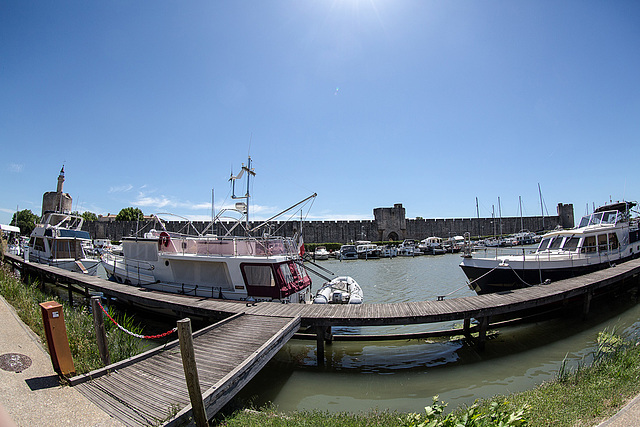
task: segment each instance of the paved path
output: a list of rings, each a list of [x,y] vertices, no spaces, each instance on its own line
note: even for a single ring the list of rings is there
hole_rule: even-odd
[[[32,364],[21,372],[17,372],[0,369],[0,426],[5,427],[14,425],[21,426],[123,426],[120,422],[112,418],[71,387],[60,385],[49,356],[37,336],[21,322],[12,307],[0,295],[0,356],[12,353],[27,356]],[[28,362],[21,365],[26,366]]]

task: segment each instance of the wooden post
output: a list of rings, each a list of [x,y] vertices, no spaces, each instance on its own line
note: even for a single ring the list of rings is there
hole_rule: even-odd
[[[582,314],[584,318],[585,317],[587,316],[590,310],[590,303],[593,295],[593,291],[592,290],[588,290],[584,297],[583,306],[583,310]]]
[[[325,343],[331,343],[333,342],[333,338],[332,327],[330,326],[328,326],[324,328],[324,339]]]
[[[91,299],[91,304],[93,316],[93,322],[96,335],[97,343],[102,363],[106,366],[110,364],[110,359],[106,337],[106,331],[105,329],[103,312],[99,304],[100,296],[93,296]]]
[[[191,321],[188,317],[177,322],[177,328],[183,365],[187,386],[192,407],[193,416],[196,426],[201,427],[208,426],[208,423],[200,386],[195,357],[192,334]]]
[[[485,347],[486,335],[486,334],[488,327],[489,322],[489,318],[490,317],[486,316],[479,319],[480,324],[479,325],[479,329],[478,342],[477,344],[478,350],[483,351]]]
[[[70,306],[73,307],[73,290],[71,282],[67,283],[68,289],[68,297]]]
[[[325,330],[323,326],[317,324],[316,328],[317,340],[317,366],[324,366],[325,361],[324,350],[324,334]]]
[[[469,339],[471,338],[470,327],[471,323],[471,319],[470,318],[466,318],[464,319],[463,328],[463,333],[465,337],[465,338]]]

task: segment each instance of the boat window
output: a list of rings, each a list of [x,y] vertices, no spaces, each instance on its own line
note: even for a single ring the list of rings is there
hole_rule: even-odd
[[[56,240],[55,242],[53,255],[57,258],[75,258],[75,246],[74,242],[67,240]]]
[[[616,223],[617,211],[608,211],[603,213],[603,216],[602,223],[610,224],[614,224]]]
[[[589,224],[590,216],[583,216],[581,219],[579,226],[579,228],[585,227]]]
[[[619,245],[619,241],[618,241],[616,233],[609,233],[609,246],[610,250],[613,250],[618,249]]]
[[[596,237],[594,236],[587,236],[584,241],[583,248],[583,252],[590,253],[592,253],[597,251],[596,242]]]
[[[252,286],[275,287],[275,281],[273,276],[271,267],[267,265],[244,265],[243,270],[245,274],[247,286]]]
[[[559,249],[563,240],[563,237],[561,236],[556,236],[552,241],[549,247],[550,250],[555,250]]]
[[[568,251],[572,251],[576,249],[578,245],[580,239],[578,237],[572,236],[572,237],[565,239],[565,242],[563,246],[563,249]]]
[[[539,252],[547,250],[550,242],[551,242],[551,238],[545,238],[541,240],[538,250]]]
[[[601,223],[602,221],[603,213],[601,212],[599,213],[593,214],[590,225],[596,225]]]
[[[36,237],[32,245],[34,250],[41,251],[45,252],[44,240],[43,238],[37,237]]]
[[[599,252],[603,252],[607,251],[607,234],[601,234],[597,236],[598,244],[598,250]]]

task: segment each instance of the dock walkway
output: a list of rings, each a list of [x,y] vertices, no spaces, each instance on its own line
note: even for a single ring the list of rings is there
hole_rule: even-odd
[[[158,292],[139,287],[121,284],[40,264],[26,263],[19,258],[5,255],[5,259],[26,274],[68,286],[70,299],[74,289],[88,294],[89,289],[124,303],[155,310],[170,311],[178,318],[193,317],[214,321],[225,319],[194,334],[194,344],[204,402],[209,418],[213,415],[240,390],[294,334],[301,327],[309,327],[316,335],[318,364],[324,363],[324,341],[331,338],[331,326],[372,326],[422,324],[459,320],[465,321],[461,333],[470,336],[470,319],[478,320],[478,346],[482,348],[492,316],[515,317],[524,310],[534,309],[545,310],[550,306],[572,302],[582,303],[583,314],[588,314],[593,296],[613,292],[619,288],[640,287],[640,258],[582,276],[527,288],[470,297],[386,304],[337,305],[285,304],[270,302],[251,304],[244,302]],[[191,408],[179,349],[176,342],[72,380],[88,398],[128,425],[158,424],[169,418],[168,425],[178,425],[189,417]]]
[[[179,344],[177,340],[164,346],[88,374],[72,378],[70,382],[86,397],[106,412],[126,425],[181,425],[191,416],[191,405],[186,385]],[[201,390],[209,419],[232,398],[236,391],[242,388],[291,337],[299,329],[300,318],[268,317],[239,314],[194,333],[194,346]]]

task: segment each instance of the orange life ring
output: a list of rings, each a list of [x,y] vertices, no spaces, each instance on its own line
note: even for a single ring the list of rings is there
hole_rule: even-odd
[[[159,249],[162,249],[162,246],[166,247],[165,248],[169,246],[170,242],[170,237],[168,233],[164,232],[161,232],[159,238],[158,243]]]

